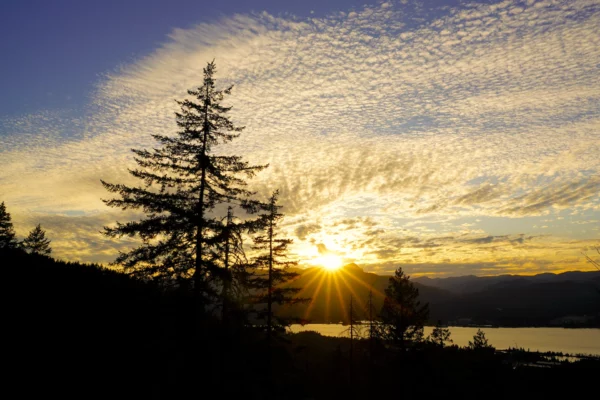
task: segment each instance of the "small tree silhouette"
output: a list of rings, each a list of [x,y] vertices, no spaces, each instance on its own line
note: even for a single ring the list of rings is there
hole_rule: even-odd
[[[494,347],[488,343],[488,339],[486,337],[484,332],[480,329],[479,328],[473,338],[473,342],[469,341],[468,346],[469,349],[474,350],[487,350],[494,349]]]
[[[16,239],[15,233],[11,219],[10,213],[7,212],[3,201],[0,205],[0,249],[14,249],[18,247],[18,243]]]
[[[442,326],[441,321],[438,321],[432,332],[429,336],[428,341],[433,344],[442,348],[445,346],[445,343],[453,343],[453,340],[451,338],[451,333],[448,327]]]
[[[34,229],[30,231],[29,235],[22,241],[21,245],[23,249],[32,254],[38,254],[46,256],[51,255],[50,240],[45,237],[45,231],[41,229],[41,225],[39,223]]]
[[[409,281],[410,276],[405,275],[400,266],[396,271],[394,276],[390,277],[388,286],[385,290],[386,297],[379,317],[381,322],[378,326],[377,333],[378,338],[398,346],[402,349],[406,348],[407,344],[413,344],[422,341],[423,337],[423,328],[424,324],[427,320],[429,313],[428,303],[423,304],[418,300],[419,296],[419,290]]]
[[[288,270],[297,265],[297,261],[289,259],[288,245],[292,243],[291,239],[281,237],[279,222],[284,216],[278,211],[282,206],[278,205],[278,191],[275,191],[263,208],[264,213],[259,216],[257,223],[262,226],[265,232],[261,235],[255,237],[253,249],[260,253],[255,258],[252,266],[255,274],[250,283],[256,294],[254,302],[257,306],[266,305],[266,309],[257,310],[257,319],[266,320],[266,327],[267,339],[270,343],[272,334],[276,332],[283,332],[287,326],[291,323],[289,319],[274,315],[273,308],[274,304],[283,305],[291,305],[308,301],[309,299],[294,297],[301,289],[285,285],[298,277],[299,273]]]

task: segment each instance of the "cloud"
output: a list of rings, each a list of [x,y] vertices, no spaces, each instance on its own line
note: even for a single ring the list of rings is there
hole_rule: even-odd
[[[301,240],[306,240],[307,236],[311,234],[312,233],[320,231],[321,227],[319,224],[305,224],[296,226],[294,233],[296,237]]]
[[[542,188],[542,189],[525,194],[514,199],[518,205],[509,207],[501,211],[508,214],[527,215],[541,214],[553,207],[559,209],[573,207],[574,205],[593,206],[592,200],[598,197],[598,193],[600,193],[600,176],[594,176],[571,182],[567,182]]]
[[[464,239],[461,241],[465,243],[478,244],[501,243],[522,244],[535,238],[532,236],[526,236],[523,234],[519,235],[512,235],[492,236],[488,235],[488,236],[472,238],[470,239]]]
[[[497,252],[519,245],[521,231],[504,233],[470,232],[473,237],[460,239],[461,230],[451,221],[467,217],[521,218],[566,212],[600,218],[600,129],[599,37],[600,13],[595,0],[477,3],[427,10],[417,4],[389,2],[323,18],[298,19],[276,17],[266,13],[230,16],[212,24],[202,23],[189,29],[174,29],[166,42],[146,57],[105,75],[84,111],[46,112],[0,121],[0,150],[3,168],[0,172],[0,196],[7,201],[18,225],[26,227],[31,214],[82,212],[84,217],[68,220],[98,231],[108,218],[118,218],[99,201],[107,195],[98,180],[135,184],[125,170],[134,165],[129,149],[154,147],[150,133],[175,133],[174,110],[187,89],[198,86],[205,62],[216,58],[220,85],[236,84],[229,100],[234,122],[247,126],[240,139],[218,151],[243,155],[253,163],[271,163],[251,184],[263,198],[279,187],[290,233],[301,241],[310,240],[359,256],[369,253],[373,262],[389,257],[394,262],[394,248],[427,250],[431,257],[483,257],[481,251],[468,246],[485,245]],[[70,258],[97,251],[109,260],[120,245],[95,241],[79,230],[75,238],[63,223],[56,223],[55,235],[66,239],[57,254]],[[433,217],[438,223],[416,229],[416,225]],[[85,216],[98,224],[94,229],[83,220]],[[570,234],[582,239],[583,232],[575,230]],[[565,238],[556,236],[551,248]]]
[[[317,244],[317,250],[320,255],[324,255],[329,254],[329,251],[327,249],[326,245],[322,243],[318,243],[320,244]]]

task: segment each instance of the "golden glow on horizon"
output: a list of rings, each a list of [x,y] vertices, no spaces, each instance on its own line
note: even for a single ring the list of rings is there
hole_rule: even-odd
[[[324,308],[322,310],[322,316],[325,320],[330,321],[331,314],[330,313],[332,304],[337,302],[339,308],[344,316],[348,314],[348,293],[351,294],[358,307],[365,309],[367,305],[361,299],[361,295],[356,289],[361,286],[367,290],[372,292],[374,296],[382,298],[386,295],[369,283],[364,281],[355,275],[357,271],[340,268],[334,273],[329,273],[329,270],[323,268],[309,270],[305,273],[310,275],[307,282],[296,296],[301,297],[309,297],[310,301],[303,315],[303,319],[307,320],[311,320],[312,314],[317,303],[321,303]]]
[[[328,271],[336,271],[341,267],[343,263],[341,257],[336,255],[328,254],[327,255],[323,255],[316,258],[312,260],[312,264],[317,265],[322,267]]]

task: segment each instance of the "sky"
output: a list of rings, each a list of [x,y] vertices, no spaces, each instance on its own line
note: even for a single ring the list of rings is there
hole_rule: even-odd
[[[108,263],[135,245],[134,239],[108,239],[100,233],[103,226],[141,216],[105,207],[101,199],[111,198],[99,181],[137,185],[126,169],[134,166],[131,148],[153,148],[152,133],[175,133],[176,99],[186,98],[186,91],[201,84],[203,66],[215,59],[218,85],[235,85],[227,101],[233,122],[246,127],[239,139],[217,151],[244,156],[249,162],[271,165],[249,183],[260,199],[279,188],[284,212],[283,231],[294,240],[292,251],[303,265],[312,265],[325,256],[339,257],[378,274],[389,274],[400,266],[412,276],[528,274],[595,269],[585,258],[600,242],[600,6],[596,0],[552,1],[324,1],[283,2],[279,1],[9,1],[2,2],[0,17],[0,201],[4,201],[20,238],[39,223],[52,241],[53,255],[67,260]]]

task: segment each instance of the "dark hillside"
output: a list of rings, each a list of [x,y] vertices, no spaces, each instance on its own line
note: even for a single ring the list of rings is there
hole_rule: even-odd
[[[147,382],[142,386],[135,385],[136,394],[143,387],[150,389],[152,368],[157,366],[159,359],[156,349],[158,327],[159,291],[152,285],[135,280],[123,274],[99,266],[64,262],[41,256],[31,255],[18,251],[3,251],[0,255],[3,264],[5,301],[2,314],[6,351],[2,360],[11,373],[9,382],[16,383],[35,378],[36,382],[29,385],[19,385],[20,397],[27,397],[43,388],[44,393],[80,394],[82,398],[95,397],[104,391],[133,389],[132,382]]]

